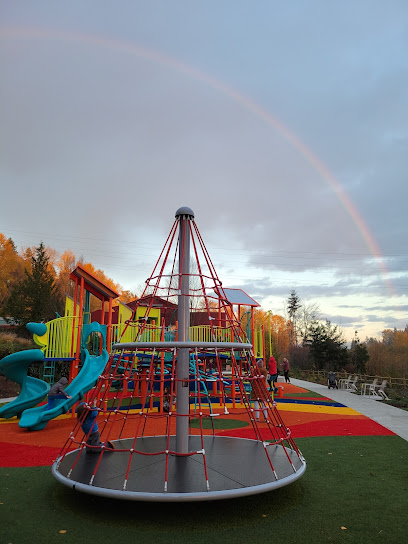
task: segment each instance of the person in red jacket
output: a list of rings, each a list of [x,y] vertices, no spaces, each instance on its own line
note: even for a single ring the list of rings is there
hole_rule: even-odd
[[[273,355],[271,355],[269,359],[268,372],[268,381],[270,388],[271,392],[275,390],[275,383],[277,380],[278,373],[277,368],[277,363]]]

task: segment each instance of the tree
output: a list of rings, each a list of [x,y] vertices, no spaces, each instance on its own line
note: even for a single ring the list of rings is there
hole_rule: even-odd
[[[57,289],[52,271],[50,267],[45,247],[42,242],[35,250],[34,255],[30,257],[31,270],[25,270],[25,277],[20,281],[14,285],[3,309],[4,317],[9,320],[13,320],[17,323],[23,325],[31,321],[37,322],[50,320],[55,318],[55,313],[62,310],[62,302]]]
[[[354,372],[362,374],[366,373],[366,366],[370,358],[366,345],[361,343],[359,339],[356,330],[355,336],[351,344],[350,354],[351,360],[353,367]]]
[[[270,316],[270,329],[272,349],[272,353],[275,357],[277,359],[284,355],[288,355],[290,346],[290,340],[292,333],[292,323],[280,315],[275,314]]]
[[[405,330],[389,329],[382,331],[382,340],[371,338],[366,341],[367,348],[370,358],[367,365],[369,374],[384,376],[407,377],[408,373],[407,361],[408,359],[408,329],[406,326]]]
[[[7,238],[0,232],[0,308],[1,310],[7,299],[14,284],[23,278],[24,274],[24,267],[25,263],[23,258],[18,255],[15,244],[11,238]]]
[[[297,316],[299,309],[301,306],[301,301],[299,296],[294,289],[292,290],[287,300],[287,310],[288,314],[293,326],[293,334],[290,342],[291,346],[297,345]]]
[[[65,296],[69,296],[74,299],[74,282],[70,278],[71,272],[75,269],[76,265],[76,258],[74,253],[70,250],[65,250],[62,254],[56,263],[58,270],[58,277],[56,281],[56,284],[62,299],[65,299]]]
[[[325,323],[316,321],[310,326],[309,337],[306,343],[309,348],[309,355],[316,369],[319,370],[325,369],[337,371],[342,369],[347,364],[348,358],[348,353],[345,340],[338,326],[332,325],[330,321],[326,319]]]
[[[302,346],[309,336],[309,330],[312,324],[320,319],[320,311],[319,307],[317,303],[303,303],[299,309],[299,313],[297,321],[297,334],[300,339]]]

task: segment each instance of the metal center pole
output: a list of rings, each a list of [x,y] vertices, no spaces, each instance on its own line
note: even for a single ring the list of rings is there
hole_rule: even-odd
[[[178,340],[182,342],[189,342],[190,314],[189,294],[190,292],[190,237],[189,220],[194,217],[193,211],[188,208],[180,208],[176,213],[176,218],[179,217],[179,284],[178,307]],[[177,352],[177,367],[176,371],[177,385],[177,414],[181,414],[176,419],[176,453],[188,453],[189,395],[189,348],[179,348]]]

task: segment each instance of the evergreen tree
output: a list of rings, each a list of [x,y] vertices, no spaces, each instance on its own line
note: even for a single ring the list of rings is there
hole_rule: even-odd
[[[301,301],[299,296],[294,289],[292,290],[288,298],[287,303],[287,309],[289,317],[292,323],[293,330],[293,334],[291,335],[290,346],[297,345],[297,316],[298,312],[301,307]]]
[[[346,366],[348,359],[348,351],[342,333],[337,326],[332,325],[330,321],[326,320],[325,324],[318,321],[314,322],[310,328],[307,344],[309,347],[309,354],[316,369],[320,371],[324,369],[338,371]]]
[[[351,356],[351,360],[353,364],[355,372],[362,374],[366,373],[366,365],[370,358],[366,345],[361,343],[357,335],[357,330],[355,336],[351,344],[350,354]]]
[[[17,323],[23,325],[31,321],[37,322],[50,320],[55,318],[55,311],[61,311],[62,302],[55,284],[53,271],[49,264],[49,258],[47,257],[45,248],[42,242],[35,250],[34,255],[30,257],[31,265],[31,271],[26,270],[24,279],[14,285],[3,309],[4,317],[10,321],[13,320]]]

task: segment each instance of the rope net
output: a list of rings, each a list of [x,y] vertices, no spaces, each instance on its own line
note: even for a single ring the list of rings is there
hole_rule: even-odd
[[[86,492],[109,490],[108,494],[129,499],[140,494],[142,500],[162,500],[165,495],[175,498],[179,495],[199,500],[202,495],[228,496],[232,489],[261,489],[266,482],[282,485],[282,480],[288,479],[288,483],[303,472],[306,464],[278,410],[265,378],[265,369],[255,359],[252,347],[227,297],[193,218],[177,217],[151,275],[146,281],[146,287],[122,333],[121,341],[114,345],[109,360],[94,389],[90,391],[54,466],[54,474],[65,484],[74,487],[80,482]],[[182,303],[187,304],[189,321],[187,336],[180,331],[177,313]],[[228,438],[231,419],[244,428],[247,439]],[[257,472],[252,465],[256,458],[263,474],[245,475],[245,482],[238,482],[240,472]],[[179,372],[182,349],[188,353],[188,374]],[[160,322],[151,317],[159,305],[161,312]],[[246,447],[257,449],[246,452],[241,449],[244,442]],[[232,446],[234,458],[226,459]],[[217,464],[221,460],[228,468],[222,469]],[[234,474],[229,474],[230,467],[235,463]],[[180,401],[183,395],[188,399],[187,404]],[[187,435],[179,440],[184,428]]]

